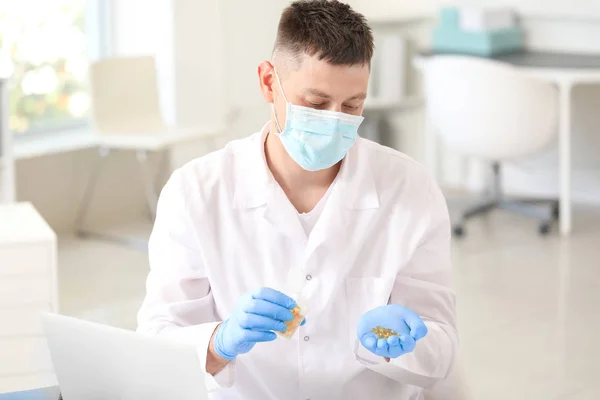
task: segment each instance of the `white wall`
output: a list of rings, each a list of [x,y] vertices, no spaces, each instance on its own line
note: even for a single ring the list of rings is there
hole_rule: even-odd
[[[418,1],[410,0],[352,0],[347,2],[357,11],[363,14],[371,21],[375,21],[401,19],[406,19],[415,16],[421,16],[425,14],[430,14],[435,12],[440,0],[422,0]]]
[[[171,4],[172,10],[172,24],[173,32],[172,53],[174,69],[175,96],[175,121],[178,126],[195,126],[199,124],[216,124],[220,122],[224,114],[224,75],[222,69],[222,43],[219,4],[218,0],[192,1],[173,0]]]
[[[171,124],[176,124],[175,75],[175,65],[173,55],[173,10],[169,1],[161,0],[157,1],[131,0],[122,1],[114,0],[108,0],[110,4],[110,41],[108,52],[114,56],[153,55],[157,58],[157,66],[159,77],[159,86],[161,98],[161,107],[165,121]]]
[[[446,5],[471,5],[489,7],[495,7],[499,5],[511,7],[519,13],[529,18],[544,19],[554,19],[596,22],[600,21],[600,3],[596,0],[435,0],[437,4]]]
[[[159,81],[161,107],[165,121],[170,125],[183,128],[194,127],[202,128],[222,124],[227,113],[224,94],[225,79],[222,70],[223,59],[221,53],[222,46],[221,19],[218,0],[171,0],[151,1],[137,0],[119,1],[113,0],[113,35],[112,55],[121,56],[144,54],[156,56]],[[199,140],[174,147],[169,153],[169,170],[173,170],[188,161],[223,145],[223,141]]]
[[[279,20],[282,10],[291,2],[287,0],[255,0],[251,1],[229,0],[220,0],[222,17],[223,45],[225,50],[223,70],[226,74],[228,103],[233,107],[239,109],[239,118],[231,128],[233,137],[246,136],[261,129],[264,123],[268,121],[270,117],[269,105],[264,102],[259,88],[257,68],[261,61],[270,59]]]

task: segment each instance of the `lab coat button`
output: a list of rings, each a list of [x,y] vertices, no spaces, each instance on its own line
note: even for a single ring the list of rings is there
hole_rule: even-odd
[[[313,278],[312,277],[311,275],[306,275],[306,280],[309,281]]]
[[[309,341],[310,339],[310,337],[309,336],[305,336],[304,339],[304,341]]]

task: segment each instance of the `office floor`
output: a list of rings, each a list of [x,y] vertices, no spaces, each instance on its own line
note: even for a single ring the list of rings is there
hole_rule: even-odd
[[[563,240],[555,235],[545,238],[537,237],[534,222],[499,211],[484,219],[474,221],[468,225],[468,237],[454,243],[455,284],[458,296],[459,327],[461,338],[461,360],[475,399],[494,400],[595,400],[600,398],[600,348],[598,342],[600,328],[600,213],[580,210],[575,215],[576,231],[570,240]],[[135,328],[135,315],[143,297],[147,263],[145,254],[110,244],[61,237],[59,253],[60,300],[63,313],[131,329]],[[148,234],[150,226],[140,226],[132,230]]]

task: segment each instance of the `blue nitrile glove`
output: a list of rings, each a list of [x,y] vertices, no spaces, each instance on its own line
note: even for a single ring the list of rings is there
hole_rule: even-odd
[[[284,322],[293,320],[292,309],[296,306],[296,302],[285,294],[269,288],[261,288],[242,296],[238,301],[230,317],[219,326],[213,340],[214,349],[219,356],[228,360],[232,360],[240,354],[248,353],[258,342],[272,341],[276,339],[276,335],[273,331],[283,332],[288,328]]]
[[[415,348],[416,342],[427,335],[428,330],[422,319],[414,312],[402,306],[393,304],[378,307],[363,314],[358,323],[357,335],[362,345],[371,352],[379,356],[389,358],[396,358],[402,355],[412,352]],[[370,330],[379,326],[394,331],[401,337],[395,336],[390,336],[387,340],[379,338]]]

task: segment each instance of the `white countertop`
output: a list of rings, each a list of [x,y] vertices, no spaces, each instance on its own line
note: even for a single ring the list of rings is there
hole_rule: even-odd
[[[93,148],[101,146],[123,150],[142,150],[155,151],[160,150],[168,146],[189,141],[211,139],[225,133],[225,128],[221,126],[211,126],[183,129],[174,129],[164,133],[130,135],[114,134],[107,134],[101,135],[97,134],[90,128],[85,128],[56,132],[51,134],[26,136],[13,139],[14,158],[18,160],[27,159],[48,155]]]

